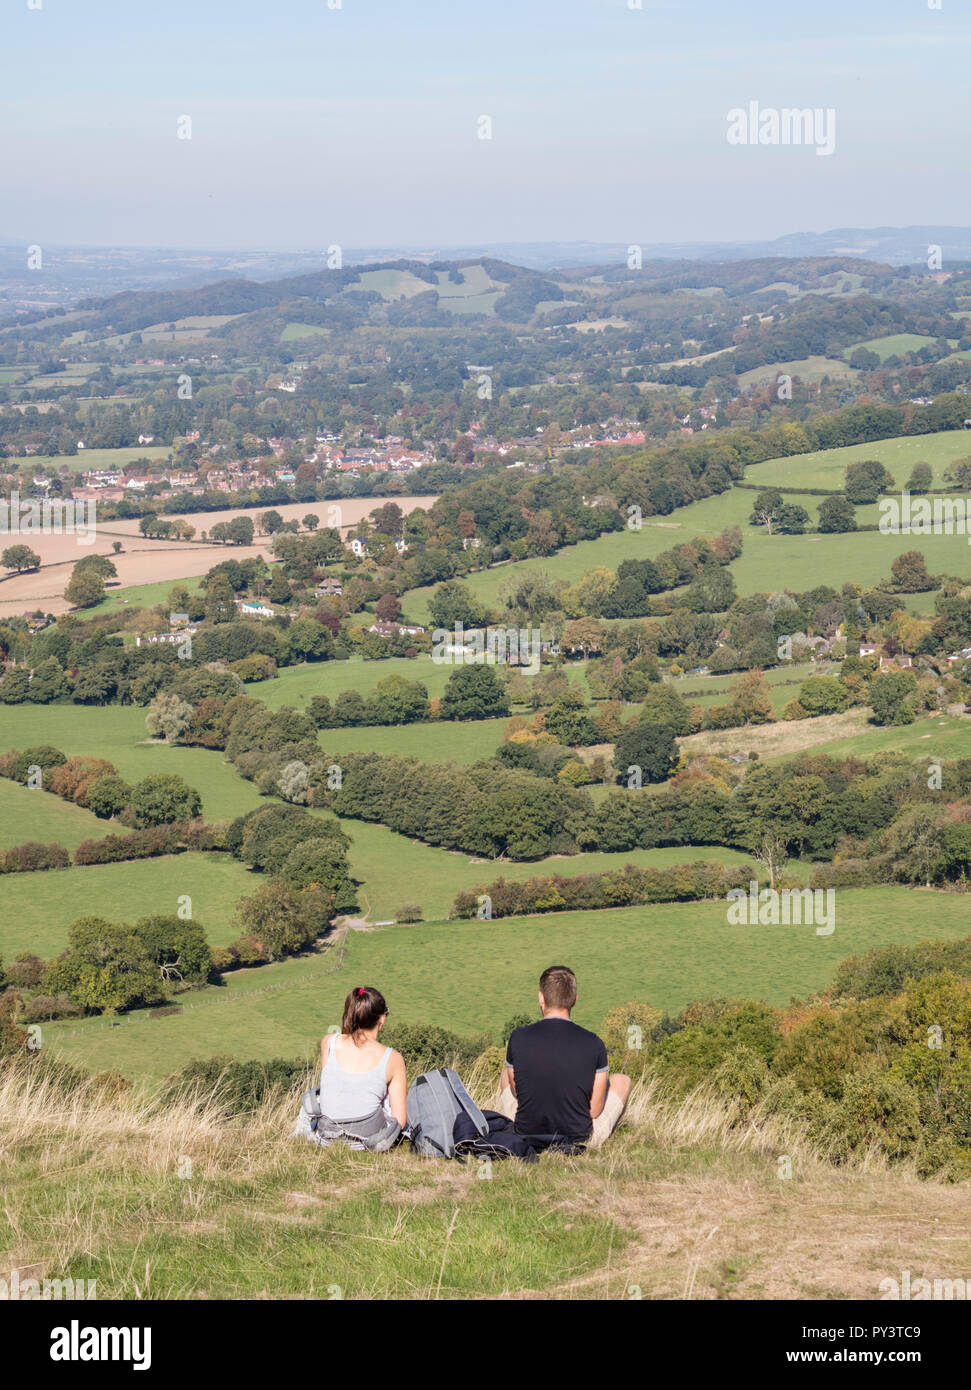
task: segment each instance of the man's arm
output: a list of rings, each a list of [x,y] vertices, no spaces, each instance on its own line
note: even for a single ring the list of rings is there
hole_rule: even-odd
[[[596,1119],[602,1112],[607,1094],[609,1082],[609,1074],[606,1069],[595,1074],[593,1087],[591,1095],[590,1112],[592,1119]]]
[[[500,1089],[510,1089],[513,1095],[516,1096],[515,1078],[513,1068],[507,1063],[502,1070],[500,1081]]]

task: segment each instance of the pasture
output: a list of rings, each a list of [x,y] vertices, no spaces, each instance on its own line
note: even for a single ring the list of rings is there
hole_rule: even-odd
[[[416,658],[389,658],[385,660],[364,660],[355,658],[345,661],[316,662],[282,669],[277,677],[247,685],[247,693],[261,699],[273,710],[285,704],[302,709],[314,696],[325,695],[331,700],[344,691],[355,690],[365,696],[370,695],[381,680],[394,675],[424,684],[430,696],[441,695],[454,666],[433,661],[430,656],[421,655]]]
[[[72,851],[85,839],[102,837],[113,828],[86,809],[64,800],[39,788],[29,788],[6,778],[0,778],[0,850],[28,842],[57,843]],[[5,907],[10,879],[6,878],[4,891]]]
[[[320,730],[319,740],[325,754],[338,760],[344,752],[361,751],[415,758],[428,762],[450,762],[466,765],[491,756],[501,741],[507,719],[500,719],[461,722],[451,721],[380,727],[371,726]]]
[[[176,746],[150,740],[145,724],[146,709],[133,706],[20,705],[4,706],[0,724],[0,752],[12,747],[22,749],[41,744],[51,744],[69,756],[84,755],[110,760],[124,779],[131,783],[149,775],[174,772],[199,791],[203,801],[203,815],[210,820],[228,819],[244,813],[262,802],[254,786],[239,777],[220,751]]]
[[[880,727],[870,722],[868,709],[856,707],[843,713],[790,722],[782,721],[732,730],[702,732],[680,740],[681,751],[722,756],[756,751],[762,759],[782,759],[808,749],[835,757],[870,757],[883,751],[903,751],[915,759],[924,756],[945,759],[971,756],[971,717],[964,715],[936,715],[902,727]]]
[[[211,986],[182,996],[184,1014],[153,1019],[141,1011],[113,1023],[105,1019],[44,1025],[45,1046],[95,1071],[118,1070],[128,1076],[161,1077],[193,1058],[229,1053],[238,1058],[311,1057],[329,1026],[339,1023],[344,995],[355,985],[372,982],[384,991],[397,1023],[431,1022],[467,1035],[481,1030],[498,1039],[504,1023],[517,1013],[535,1011],[536,980],[554,959],[568,963],[578,974],[581,995],[574,1016],[582,1026],[597,1029],[608,1008],[636,998],[673,1013],[695,998],[744,995],[780,1006],[827,985],[840,959],[878,946],[967,936],[967,908],[961,895],[892,888],[841,891],[837,896],[835,932],[819,937],[812,926],[749,927],[728,925],[724,903],[672,904],[483,922],[455,922],[351,932],[342,963],[334,950],[279,964],[230,974],[222,987]]]
[[[898,489],[903,489],[914,463],[926,461],[932,468],[935,487],[944,486],[943,472],[954,462],[971,454],[971,435],[957,429],[929,434],[914,435],[789,456],[749,465],[746,471],[746,482],[778,487],[804,487],[843,490],[847,465],[874,458],[883,463],[893,476]],[[809,498],[804,503],[812,514],[811,505],[823,499]]]
[[[342,826],[353,841],[349,854],[352,875],[363,884],[358,896],[362,915],[368,913],[371,922],[394,920],[400,907],[409,903],[420,905],[425,921],[446,921],[455,898],[462,891],[477,889],[502,877],[511,882],[523,882],[533,877],[556,874],[570,876],[621,869],[627,864],[663,868],[706,859],[728,864],[751,863],[751,857],[732,849],[719,846],[650,849],[611,853],[596,852],[571,856],[559,855],[528,863],[479,859],[412,840],[379,824],[343,819]]]
[[[818,383],[825,378],[855,380],[859,375],[859,371],[841,360],[817,355],[802,359],[753,368],[739,375],[739,383],[745,390],[759,383],[775,383],[779,374],[786,374],[805,382]]]
[[[756,494],[748,489],[737,489],[690,504],[663,518],[646,519],[639,531],[627,530],[567,547],[550,557],[505,563],[471,574],[463,581],[484,604],[499,612],[503,589],[513,584],[518,574],[534,572],[575,585],[586,571],[602,566],[615,571],[622,560],[649,558],[699,536],[712,536],[732,525],[741,527],[744,551],[730,566],[739,594],[811,590],[823,582],[838,589],[847,581],[870,587],[890,577],[892,563],[902,552],[920,548],[932,573],[971,576],[971,552],[966,535],[890,535],[878,531],[837,534],[773,535],[748,523]],[[883,460],[904,483],[912,463],[922,458],[940,468],[971,450],[971,437],[960,431],[923,437],[924,453],[909,450],[912,457]],[[810,484],[797,470],[814,455],[803,455],[748,467],[747,481],[782,487],[841,485],[845,459],[836,482]],[[429,624],[428,600],[435,586],[408,591],[401,599],[407,620]],[[901,604],[914,612],[933,612],[934,596],[932,592],[902,595]],[[813,524],[822,498],[789,493],[785,499],[805,507]],[[856,508],[858,523],[877,522],[880,515],[877,505]],[[880,446],[865,445],[858,457],[876,457]],[[885,444],[914,446],[917,440],[893,440]],[[850,449],[829,452],[848,455]],[[768,477],[756,470],[772,470]]]
[[[151,460],[168,459],[173,451],[169,446],[146,445],[128,448],[106,449],[93,448],[80,450],[74,455],[43,456],[34,454],[27,460],[12,460],[16,464],[23,462],[30,465],[41,464],[47,468],[59,471],[64,467],[76,472],[99,469],[108,470],[122,470],[137,461],[147,459]]]
[[[892,356],[900,356],[913,352],[919,352],[922,348],[933,346],[935,339],[931,336],[904,332],[862,341],[852,345],[846,349],[847,356],[861,347],[876,354],[882,363]]]
[[[325,326],[308,324],[300,322],[290,322],[284,328],[280,336],[280,342],[289,342],[319,336],[326,336],[332,331]]]
[[[4,913],[0,925],[0,957],[8,961],[24,950],[50,960],[66,948],[68,928],[79,916],[96,915],[112,921],[132,921],[150,914],[177,915],[182,897],[191,899],[191,915],[204,926],[211,945],[226,945],[240,933],[232,922],[238,898],[253,893],[260,883],[259,877],[227,853],[190,853],[115,864],[70,867],[66,869],[7,875],[3,878]],[[118,828],[102,822],[102,834]]]

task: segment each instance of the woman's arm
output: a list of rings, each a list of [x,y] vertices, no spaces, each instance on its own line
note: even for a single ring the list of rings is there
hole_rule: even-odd
[[[406,1103],[407,1087],[405,1062],[401,1054],[393,1050],[387,1064],[386,1079],[388,1086],[388,1097],[391,1113],[403,1128],[407,1122],[407,1107]]]

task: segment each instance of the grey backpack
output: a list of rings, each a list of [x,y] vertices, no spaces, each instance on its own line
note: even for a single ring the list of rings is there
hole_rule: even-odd
[[[363,1144],[366,1149],[375,1152],[384,1152],[392,1147],[401,1133],[401,1126],[381,1106],[369,1115],[345,1121],[334,1121],[322,1112],[319,1099],[319,1086],[303,1093],[301,1107],[303,1112],[309,1119],[309,1127],[316,1143],[326,1145],[338,1139],[350,1139]]]
[[[408,1128],[413,1152],[430,1157],[456,1158],[454,1131],[456,1118],[466,1115],[481,1138],[489,1133],[489,1123],[472,1098],[454,1069],[444,1067],[418,1076],[407,1093]]]

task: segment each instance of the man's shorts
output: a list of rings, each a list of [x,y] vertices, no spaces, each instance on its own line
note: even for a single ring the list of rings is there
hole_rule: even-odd
[[[587,1147],[597,1148],[611,1135],[623,1114],[624,1104],[616,1093],[609,1087],[602,1111],[593,1121],[593,1129],[590,1139],[586,1141]],[[518,1100],[508,1086],[501,1091],[500,1109],[507,1118],[514,1120],[518,1109]]]

